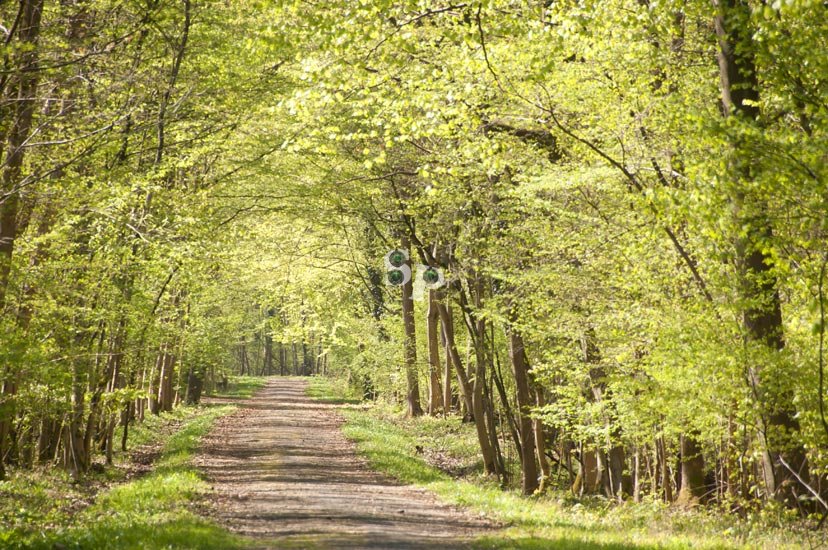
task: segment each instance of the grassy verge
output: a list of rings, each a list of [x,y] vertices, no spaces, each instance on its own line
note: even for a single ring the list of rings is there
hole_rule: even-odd
[[[465,479],[455,479],[422,459],[436,446],[450,456],[461,457],[468,454],[469,438],[457,421],[425,418],[410,420],[381,406],[342,408],[346,423],[343,429],[347,437],[355,441],[359,450],[375,468],[405,482],[423,487],[437,494],[446,502],[467,507],[504,524],[505,528],[475,541],[478,548],[574,549],[669,548],[790,548],[817,547],[825,541],[804,531],[793,531],[789,521],[782,519],[776,522],[768,516],[743,520],[730,516],[718,516],[711,510],[676,510],[656,501],[617,506],[602,499],[575,499],[564,493],[527,498],[515,492],[503,490],[482,478],[472,475]],[[329,400],[337,400],[337,387],[320,378],[313,381],[309,395],[326,395]]]
[[[181,548],[217,549],[246,548],[248,542],[201,517],[191,510],[196,500],[209,489],[191,462],[202,437],[209,431],[215,420],[233,411],[234,405],[181,407],[170,413],[148,417],[130,432],[130,449],[143,445],[159,447],[151,473],[128,481],[128,456],[116,456],[116,466],[88,476],[80,483],[75,483],[61,470],[54,468],[13,472],[8,480],[0,483],[0,548],[55,549],[144,549]],[[248,396],[264,383],[263,379],[245,379],[235,381],[222,396],[239,398]]]
[[[340,379],[327,378],[322,376],[314,376],[309,378],[309,385],[306,392],[309,397],[321,402],[336,404],[356,404],[361,401],[357,396],[353,395],[345,381]]]
[[[209,395],[211,397],[232,398],[243,399],[249,398],[260,388],[264,386],[266,382],[266,378],[262,377],[248,376],[231,376],[228,381],[227,388],[222,390],[218,389]]]

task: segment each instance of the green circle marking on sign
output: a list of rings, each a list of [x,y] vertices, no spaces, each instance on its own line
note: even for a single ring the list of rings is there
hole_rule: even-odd
[[[404,275],[402,271],[396,270],[392,270],[387,272],[387,279],[390,284],[395,285],[401,285],[404,279]]]
[[[423,276],[423,280],[428,284],[436,284],[439,280],[439,273],[433,268],[429,268],[424,271]]]
[[[391,265],[395,267],[399,267],[403,265],[405,261],[405,256],[402,252],[397,250],[393,252],[388,256],[388,260]]]

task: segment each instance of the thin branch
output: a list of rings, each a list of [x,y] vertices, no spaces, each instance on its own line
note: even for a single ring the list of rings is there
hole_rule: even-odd
[[[796,478],[802,486],[806,488],[824,508],[828,511],[828,504],[820,495],[811,485],[804,481],[800,475],[787,463],[781,455],[778,458],[779,462]]]
[[[502,90],[503,88],[501,84],[499,76],[492,66],[488,54],[486,44],[484,31],[482,25],[481,17],[482,7],[482,2],[478,7],[476,14],[476,23],[479,35],[482,50],[487,69],[492,75],[498,87]]]
[[[400,32],[405,27],[411,24],[431,16],[466,7],[466,3],[451,5],[443,8],[429,9],[398,24],[394,30],[394,31],[384,37],[373,46],[365,56],[365,59],[370,58],[382,45]]]

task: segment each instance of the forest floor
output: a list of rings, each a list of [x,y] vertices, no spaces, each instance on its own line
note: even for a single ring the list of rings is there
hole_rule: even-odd
[[[220,419],[203,442],[201,455],[195,462],[206,475],[213,488],[210,515],[223,526],[239,534],[260,541],[255,545],[264,548],[366,548],[389,549],[418,548],[466,548],[471,540],[493,530],[492,523],[470,512],[441,503],[431,492],[409,485],[404,485],[372,470],[341,431],[343,420],[335,403],[314,400],[306,395],[308,380],[292,378],[269,378],[265,387],[249,400],[231,400],[239,408],[236,412]]]

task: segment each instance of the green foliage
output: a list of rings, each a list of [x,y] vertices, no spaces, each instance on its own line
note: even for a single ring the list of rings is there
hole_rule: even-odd
[[[513,465],[519,441],[509,431],[519,414],[508,337],[518,333],[528,357],[532,390],[545,404],[523,411],[543,421],[560,486],[568,485],[588,452],[624,448],[623,476],[632,476],[632,454],[648,463],[635,471],[642,492],[652,497],[678,492],[680,437],[691,434],[705,462],[706,499],[746,510],[772,498],[761,479],[765,451],[806,455],[813,480],[828,471],[824,331],[828,129],[828,13],[820,2],[573,0],[534,3],[492,0],[440,5],[424,0],[193,3],[168,0],[129,4],[94,0],[45,5],[36,42],[13,32],[3,40],[0,88],[0,214],[15,231],[0,255],[0,297],[0,454],[27,467],[65,454],[57,426],[69,426],[78,439],[104,440],[125,411],[162,408],[201,391],[213,395],[224,376],[327,371],[345,380],[352,394],[397,403],[408,393],[398,288],[383,283],[382,256],[410,240],[412,260],[443,268],[450,282],[438,300],[453,310],[456,349],[470,374],[481,370],[505,454]],[[416,302],[417,379],[423,389],[429,372],[424,302]],[[747,79],[729,90],[716,58],[725,42],[744,63],[730,77]],[[17,128],[25,131],[20,167],[9,161]],[[793,483],[808,515],[820,509],[806,487]],[[0,4],[0,21],[14,21],[25,2]],[[247,396],[255,384],[245,377],[231,390]],[[754,320],[772,313],[770,336]],[[730,90],[742,104],[722,105]]]

